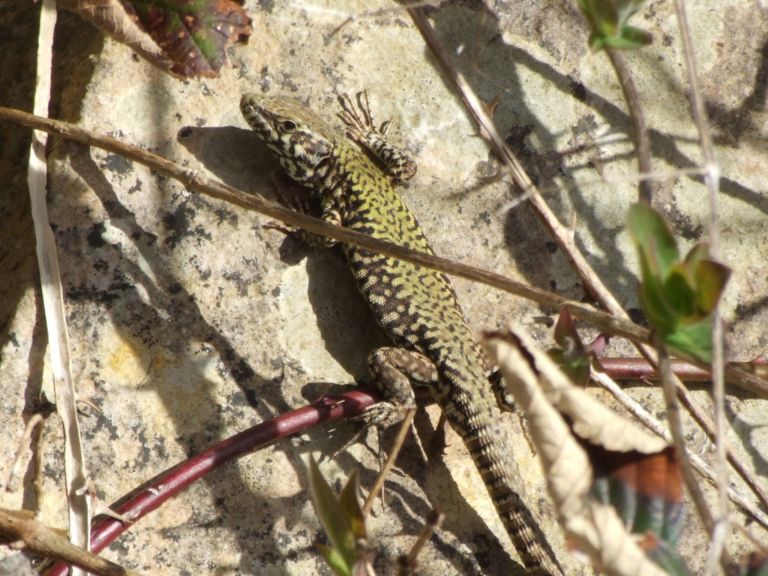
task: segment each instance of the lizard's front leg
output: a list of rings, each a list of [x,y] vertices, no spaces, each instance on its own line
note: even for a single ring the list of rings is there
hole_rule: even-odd
[[[376,157],[395,184],[401,184],[415,175],[417,167],[409,152],[391,142],[388,136],[391,120],[384,121],[378,128],[374,123],[366,91],[357,93],[357,108],[352,102],[348,95],[339,96],[339,102],[342,109],[338,116],[346,126],[348,136]]]

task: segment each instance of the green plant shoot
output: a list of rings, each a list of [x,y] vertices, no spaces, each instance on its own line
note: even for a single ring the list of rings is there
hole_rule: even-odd
[[[637,11],[644,0],[578,0],[579,7],[587,19],[592,30],[589,40],[590,47],[596,51],[607,46],[622,49],[634,49],[651,43],[652,38],[648,32],[631,26],[627,24],[630,17]]]
[[[645,203],[637,203],[629,210],[628,227],[638,251],[641,270],[640,300],[649,321],[667,346],[682,356],[706,363],[711,361],[712,348],[711,317],[731,272],[727,267],[710,259],[707,244],[699,243],[681,261],[676,241],[669,227],[659,213]]]
[[[312,501],[318,518],[323,526],[331,545],[317,544],[318,550],[336,575],[343,576],[351,576],[358,573],[357,568],[360,563],[367,561],[364,547],[367,537],[363,514],[357,496],[359,490],[357,472],[353,473],[338,498],[334,493],[320,471],[314,459],[310,457],[309,468],[309,482]]]

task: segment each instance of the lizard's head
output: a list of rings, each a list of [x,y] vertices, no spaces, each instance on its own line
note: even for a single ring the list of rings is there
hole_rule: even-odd
[[[277,156],[280,163],[289,176],[298,182],[306,183],[322,170],[324,162],[331,156],[334,146],[334,129],[296,100],[284,97],[268,97],[254,93],[245,93],[240,102],[241,111],[246,121],[265,143]]]

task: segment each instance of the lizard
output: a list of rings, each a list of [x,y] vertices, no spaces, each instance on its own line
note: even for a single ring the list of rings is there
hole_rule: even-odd
[[[467,323],[449,279],[440,272],[343,243],[342,248],[357,285],[377,321],[395,346],[376,349],[368,358],[368,368],[384,400],[371,407],[365,418],[378,426],[388,426],[403,419],[404,409],[416,407],[413,386],[427,386],[451,425],[463,439],[511,539],[529,574],[560,576],[564,573],[522,494],[522,482],[503,428],[499,393],[487,379],[484,356]],[[348,96],[339,97],[345,130],[340,130],[291,97],[243,94],[240,105],[243,117],[276,158],[289,177],[306,188],[319,201],[322,220],[430,254],[431,246],[412,212],[402,200],[394,186],[414,175],[416,163],[386,140],[389,121],[378,127],[373,122],[366,93],[357,94],[357,111]],[[305,237],[308,241],[330,247],[336,243],[329,238]]]

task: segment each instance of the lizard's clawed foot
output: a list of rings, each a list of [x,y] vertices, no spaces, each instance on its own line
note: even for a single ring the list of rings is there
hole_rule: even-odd
[[[356,107],[349,96],[345,94],[338,97],[341,108],[338,116],[346,126],[348,137],[364,148],[378,160],[395,183],[402,183],[411,178],[415,175],[417,168],[416,164],[407,151],[389,142],[388,132],[391,125],[391,120],[384,121],[377,127],[374,122],[370,109],[367,92],[362,90],[356,94]]]
[[[376,134],[383,138],[387,135],[391,121],[388,120],[382,123],[380,127],[376,127],[373,121],[368,100],[367,91],[361,91],[356,94],[357,107],[355,106],[350,98],[347,94],[340,95],[338,98],[342,111],[338,113],[338,117],[342,120],[347,128],[347,132],[348,136],[363,146],[367,146],[370,138],[370,134]]]

